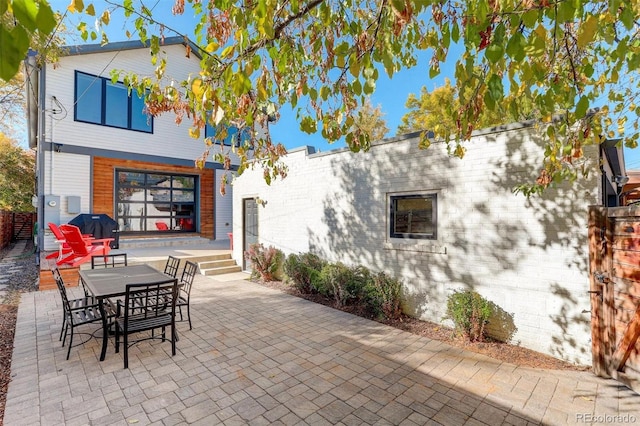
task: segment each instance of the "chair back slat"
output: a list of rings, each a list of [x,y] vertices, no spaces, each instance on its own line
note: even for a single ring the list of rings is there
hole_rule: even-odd
[[[137,319],[145,319],[163,317],[167,317],[172,320],[175,314],[176,301],[178,288],[177,283],[177,279],[172,279],[151,283],[142,283],[130,284],[126,286],[124,306],[124,325],[126,330],[130,321]]]
[[[106,268],[121,267],[128,266],[127,253],[118,253],[114,254],[113,253],[106,255],[96,255],[91,257],[91,269],[102,268]]]
[[[198,269],[198,265],[191,261],[186,261],[185,264],[180,281],[181,286],[180,291],[184,293],[188,296],[190,295],[191,288],[196,274]]]
[[[63,307],[65,314],[70,312],[70,304],[63,279],[59,270],[56,266],[52,270],[53,276],[62,299]]]
[[[164,273],[172,277],[176,278],[179,269],[180,259],[173,256],[168,256],[167,261],[165,265]]]
[[[83,238],[80,230],[76,225],[62,224],[59,228],[63,235],[63,237],[66,242],[72,249],[75,255],[80,256],[87,256],[90,254],[89,249],[90,245],[87,245],[87,242]]]

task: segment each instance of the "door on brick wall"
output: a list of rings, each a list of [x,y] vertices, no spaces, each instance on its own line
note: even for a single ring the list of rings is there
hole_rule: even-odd
[[[589,212],[590,266],[590,289],[593,369],[597,375],[616,379],[640,393],[640,207],[635,206],[613,208],[591,207]]]
[[[258,207],[256,199],[243,199],[243,253],[247,251],[250,245],[258,242]],[[244,258],[243,263],[243,270],[250,270],[252,266],[250,261]]]

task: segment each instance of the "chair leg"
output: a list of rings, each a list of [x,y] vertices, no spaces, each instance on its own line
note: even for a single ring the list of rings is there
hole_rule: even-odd
[[[64,330],[65,332],[66,321],[66,317],[65,317],[62,324],[59,339],[59,341],[62,341],[63,335]]]
[[[192,330],[192,324],[190,314],[190,304],[187,304],[187,314],[190,330]]]
[[[69,327],[69,323],[67,322],[64,327],[64,334],[62,340],[62,346],[64,347],[66,340],[66,338],[68,334]],[[73,333],[73,328],[72,331]]]
[[[171,334],[172,352],[172,356],[175,356],[176,352],[176,339],[177,341],[176,329],[175,324],[172,324],[171,327]]]
[[[66,359],[68,360],[70,355],[70,353],[72,346],[74,330],[73,329],[73,325],[71,328],[69,344],[68,348],[67,355]],[[68,324],[67,325],[68,327]]]
[[[119,328],[117,324],[115,324],[115,353],[119,353],[120,339],[120,337]]]
[[[124,356],[124,369],[128,369],[128,346],[129,348],[128,341],[128,333],[125,332],[123,336]]]

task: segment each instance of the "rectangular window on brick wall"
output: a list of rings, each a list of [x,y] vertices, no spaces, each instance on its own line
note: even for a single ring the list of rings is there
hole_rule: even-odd
[[[426,194],[413,194],[389,195],[390,215],[390,238],[426,239],[433,240],[437,239],[437,195],[434,193]]]
[[[139,96],[136,91],[129,92],[126,86],[120,82],[112,83],[110,79],[76,71],[75,76],[74,119],[77,121],[149,133],[153,133],[153,118],[145,112],[144,98]]]

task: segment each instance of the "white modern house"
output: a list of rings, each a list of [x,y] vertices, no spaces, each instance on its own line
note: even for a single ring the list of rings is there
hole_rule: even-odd
[[[79,214],[106,214],[118,223],[121,236],[199,236],[209,239],[228,239],[232,220],[232,198],[219,196],[218,186],[224,166],[209,159],[201,170],[196,168],[194,161],[202,156],[205,149],[204,136],[195,140],[188,135],[189,119],[177,125],[171,112],[155,118],[147,114],[144,101],[135,91],[130,93],[121,81],[111,82],[111,70],[117,70],[150,77],[154,72],[148,48],[138,40],[97,45],[68,46],[58,63],[37,67],[27,59],[29,104],[29,134],[31,147],[37,149],[37,201],[39,245],[43,250],[55,250],[58,246],[48,231],[47,222],[65,223]],[[166,38],[161,47],[162,54],[167,57],[167,85],[172,79],[177,83],[200,71],[199,49],[181,37]]]
[[[287,178],[265,185],[261,170],[247,171],[234,181],[234,259],[243,263],[243,251],[254,241],[279,248],[286,254],[312,252],[330,261],[365,266],[375,271],[385,271],[402,280],[404,289],[404,312],[439,324],[445,313],[447,296],[457,289],[473,288],[505,311],[503,318],[490,323],[491,332],[498,337],[516,329],[512,342],[574,363],[591,364],[588,238],[588,205],[615,205],[621,188],[615,177],[625,176],[622,150],[612,141],[585,148],[584,165],[594,171],[586,177],[550,188],[541,196],[526,197],[512,191],[517,184],[535,181],[542,164],[543,142],[538,129],[529,122],[476,132],[466,144],[467,152],[463,159],[449,157],[445,143],[435,143],[426,150],[418,150],[418,133],[376,142],[368,153],[353,153],[345,149],[319,153],[308,147],[290,151],[284,160],[289,170]]]

